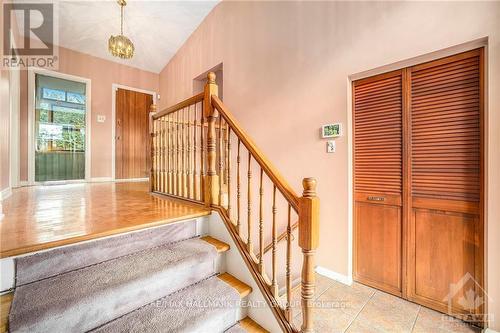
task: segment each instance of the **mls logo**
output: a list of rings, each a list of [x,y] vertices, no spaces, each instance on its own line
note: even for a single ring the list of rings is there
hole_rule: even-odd
[[[2,67],[38,67],[55,68],[54,63],[58,60],[55,54],[56,36],[55,22],[57,18],[55,14],[54,3],[43,3],[39,2],[31,3],[21,3],[3,3],[3,50]]]
[[[449,293],[443,300],[443,302],[447,302],[448,306],[448,314],[466,321],[479,323],[484,322],[488,319],[487,313],[480,313],[488,300],[491,301],[491,300],[483,288],[474,278],[470,273],[466,273],[457,283],[450,284]],[[458,306],[459,306],[469,314],[457,313],[454,310],[454,299]]]

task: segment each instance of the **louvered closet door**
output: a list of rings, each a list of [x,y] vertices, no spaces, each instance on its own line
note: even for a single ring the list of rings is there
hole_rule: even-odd
[[[409,231],[410,235],[409,257],[408,292],[410,298],[421,303],[443,311],[448,311],[447,297],[450,292],[450,284],[465,282],[465,286],[452,295],[451,303],[455,312],[472,312],[482,310],[469,308],[465,292],[470,289],[481,293],[478,283],[482,282],[482,218],[481,214],[482,144],[482,49],[462,54],[409,68],[409,86],[411,90],[411,186],[412,206]]]
[[[354,278],[358,281],[400,296],[402,289],[401,273],[402,255],[401,249],[402,241],[402,107],[403,103],[402,82],[402,70],[354,82],[353,86],[354,148],[354,189],[355,193],[354,228]]]

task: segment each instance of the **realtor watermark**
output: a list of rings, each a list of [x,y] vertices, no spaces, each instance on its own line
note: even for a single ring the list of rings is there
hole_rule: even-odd
[[[493,319],[489,314],[485,312],[485,306],[487,301],[491,301],[491,299],[486,292],[470,273],[466,273],[460,280],[455,283],[450,283],[449,292],[443,300],[443,302],[447,302],[447,314],[453,317],[458,318],[466,322],[474,324],[480,324]],[[463,311],[456,311],[457,307],[463,309]],[[447,320],[444,316],[442,320]]]
[[[58,15],[56,2],[24,2],[20,3],[4,2],[2,22],[3,26],[1,68],[22,68],[35,67],[49,69],[58,69]]]

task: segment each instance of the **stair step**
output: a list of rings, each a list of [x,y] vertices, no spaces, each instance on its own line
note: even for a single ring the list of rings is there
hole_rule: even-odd
[[[257,323],[251,318],[249,317],[245,317],[245,318],[241,320],[235,325],[226,331],[226,333],[268,333],[268,331],[266,330]]]
[[[170,224],[159,227],[146,229],[126,234],[91,241],[79,244],[62,247],[16,259],[16,285],[18,286],[54,276],[77,269],[85,267],[155,247],[188,239],[196,236],[196,220],[190,220],[182,222]]]
[[[240,294],[234,289],[217,277],[212,277],[173,294],[158,300],[96,329],[92,333],[151,332],[223,332],[234,325],[238,320],[240,304]]]
[[[198,239],[191,239],[177,243],[150,249],[63,274],[16,288],[9,318],[9,327],[11,332],[55,332],[88,331],[136,309],[215,274],[215,262],[218,254],[215,248],[206,242]]]
[[[201,237],[200,239],[207,242],[212,245],[215,246],[218,252],[221,253],[228,251],[230,248],[230,246],[228,244],[221,241],[210,236],[203,236],[205,237]]]
[[[252,288],[246,284],[228,273],[224,273],[219,275],[218,274],[218,278],[228,284],[232,287],[237,290],[241,298],[243,298],[250,294],[252,292]]]

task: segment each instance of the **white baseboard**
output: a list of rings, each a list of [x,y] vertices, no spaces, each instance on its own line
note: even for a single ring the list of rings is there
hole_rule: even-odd
[[[18,187],[24,187],[29,185],[28,181],[19,181],[18,183]]]
[[[4,200],[11,196],[12,192],[12,190],[9,186],[8,188],[6,188],[0,192],[0,200]]]
[[[131,178],[127,179],[115,179],[114,182],[142,182],[149,181],[149,178]]]
[[[93,177],[95,178],[91,178],[90,182],[114,182],[118,183],[123,182],[140,182],[149,181],[149,178],[139,178],[119,179],[114,179],[111,177]]]
[[[329,278],[339,282],[350,286],[353,282],[352,277],[335,272],[320,266],[317,266],[315,270],[317,273],[321,275]]]
[[[486,333],[499,333],[498,331],[488,328],[485,329],[481,332]]]
[[[113,180],[111,177],[94,177],[90,179],[90,182],[109,182]]]

